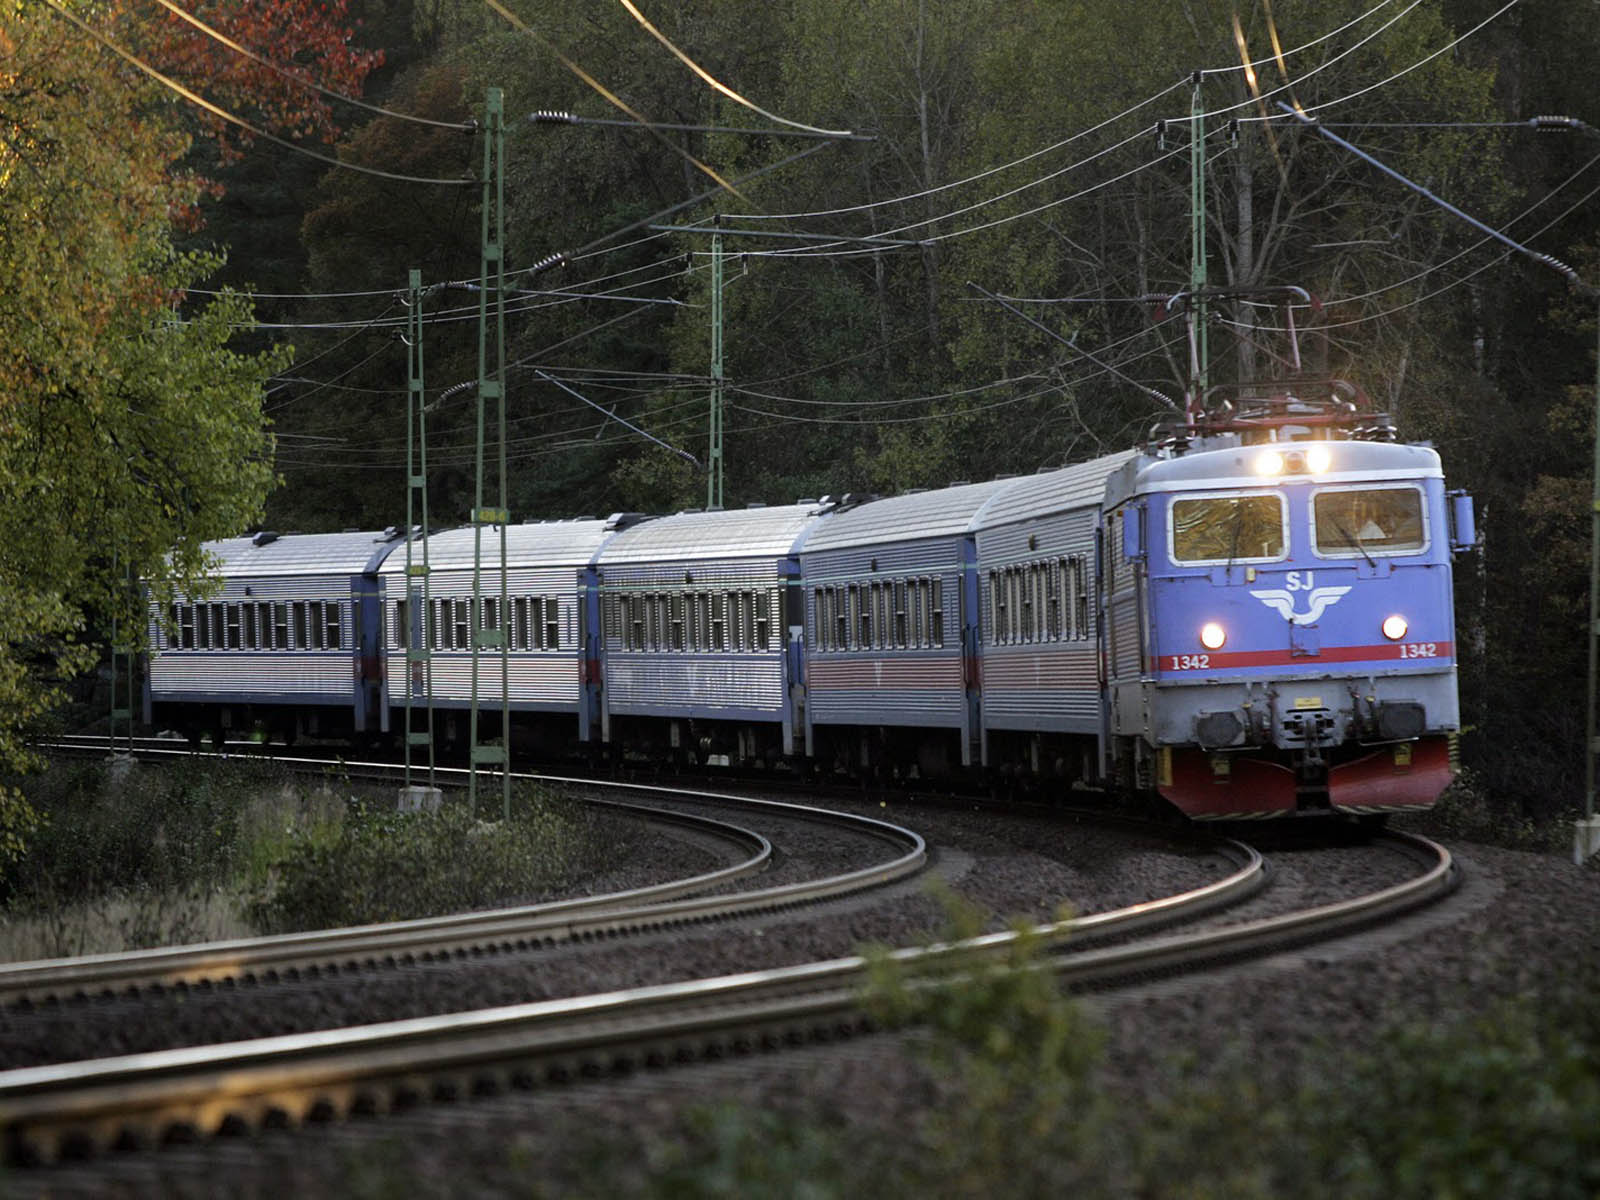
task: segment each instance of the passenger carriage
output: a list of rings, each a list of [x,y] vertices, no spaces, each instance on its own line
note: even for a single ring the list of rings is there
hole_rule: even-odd
[[[194,742],[209,734],[217,741],[252,733],[258,727],[291,743],[297,735],[369,738],[388,730],[380,657],[382,579],[378,571],[400,540],[391,534],[358,533],[285,535],[266,532],[206,544],[218,561],[211,573],[222,580],[221,591],[203,598],[179,596],[169,612],[150,611],[147,633],[150,652],[144,687],[145,723],[180,730]]]
[[[802,647],[798,601],[790,588],[798,579],[797,539],[819,514],[815,503],[727,511],[686,512],[647,521],[622,532],[605,544],[593,561],[598,623],[601,739],[612,752],[635,751],[650,757],[688,762],[771,763],[800,752]]]
[[[1107,478],[1135,456],[1131,450],[1016,480],[987,501],[974,520],[976,584],[982,613],[980,677],[982,764],[1003,774],[1063,780],[1098,779],[1104,721],[1098,647],[1099,617],[1097,550]]]
[[[860,771],[913,764],[924,778],[980,764],[979,632],[973,521],[986,503],[1012,484],[1007,479],[839,506],[833,515],[806,535],[799,550],[807,607],[806,717],[807,743],[820,766]]]
[[[402,729],[409,687],[413,711],[431,695],[436,714],[436,737],[447,743],[465,739],[473,689],[474,558],[480,561],[483,609],[478,622],[493,645],[480,645],[477,688],[481,713],[498,726],[502,686],[507,687],[514,739],[548,754],[567,753],[593,736],[597,712],[590,700],[595,651],[583,643],[586,574],[598,550],[633,518],[620,513],[607,520],[585,519],[482,527],[481,538],[472,526],[433,533],[427,541],[425,565],[420,541],[411,547],[411,588],[405,587],[407,564],[404,548],[390,555],[382,569],[387,599],[385,645],[387,696],[393,728]],[[505,536],[506,613],[500,614],[501,536]],[[506,638],[507,677],[503,682],[499,638]]]

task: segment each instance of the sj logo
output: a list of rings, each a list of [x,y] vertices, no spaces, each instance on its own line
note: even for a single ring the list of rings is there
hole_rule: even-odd
[[[1314,582],[1315,571],[1291,571],[1286,574],[1284,589],[1252,590],[1250,594],[1275,611],[1292,624],[1303,625],[1314,624],[1325,611],[1352,589],[1348,586],[1316,586]],[[1307,592],[1307,610],[1303,612],[1296,611],[1299,592]]]

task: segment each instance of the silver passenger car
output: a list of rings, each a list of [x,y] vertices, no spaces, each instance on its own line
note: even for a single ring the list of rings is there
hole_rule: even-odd
[[[1009,766],[1032,775],[1094,776],[1103,721],[1098,659],[1097,545],[1107,478],[1137,454],[1128,450],[1019,480],[990,499],[975,519],[976,563],[982,618],[981,683],[984,764]]]
[[[338,736],[379,734],[388,728],[377,651],[381,580],[378,571],[399,540],[373,532],[304,535],[263,533],[206,544],[217,562],[211,573],[222,580],[221,591],[202,597],[180,596],[169,612],[150,611],[147,633],[150,650],[144,697],[145,721],[155,727],[178,729],[195,741],[208,732],[217,740],[261,726],[290,741],[298,734]]]
[[[807,742],[821,764],[860,770],[886,762],[914,760],[925,776],[974,763],[978,728],[978,680],[964,668],[977,648],[977,598],[969,569],[976,555],[970,526],[983,505],[1011,485],[1011,481],[996,480],[872,501],[837,511],[808,534],[799,548],[805,588],[808,653],[805,682]]]
[[[602,665],[602,736],[607,744],[688,761],[767,760],[796,752],[799,671],[802,656],[797,619],[789,621],[784,592],[799,570],[795,555],[798,537],[818,519],[816,505],[798,504],[728,511],[686,512],[637,524],[607,542],[595,559]]]
[[[615,518],[554,521],[486,527],[481,532],[482,615],[472,613],[474,546],[480,536],[472,526],[437,532],[428,538],[426,590],[421,575],[414,575],[409,593],[405,585],[406,555],[402,546],[383,565],[386,593],[385,650],[389,705],[397,714],[406,704],[408,686],[414,705],[426,702],[430,677],[434,707],[446,711],[444,737],[463,736],[456,713],[469,708],[472,695],[472,636],[476,623],[507,638],[507,680],[502,680],[499,646],[479,650],[478,693],[481,706],[497,709],[505,685],[512,714],[559,714],[577,722],[561,736],[587,741],[590,714],[583,702],[582,576],[599,549],[623,522]],[[505,538],[507,612],[499,613],[501,537]],[[410,550],[413,568],[423,565],[423,546],[417,541]]]

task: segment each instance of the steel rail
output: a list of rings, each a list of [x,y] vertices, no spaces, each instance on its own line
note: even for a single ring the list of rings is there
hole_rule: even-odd
[[[755,1039],[792,1039],[858,1024],[867,959],[854,956],[811,964],[440,1016],[0,1072],[0,1125],[10,1159],[48,1158],[149,1138],[180,1126],[202,1135],[269,1122],[386,1108],[413,1095],[494,1091],[516,1082],[561,1077],[594,1062],[670,1060],[681,1051]],[[1035,932],[1055,942],[1144,928],[1154,921],[1204,913],[1254,892],[1264,880],[1264,862],[1253,848],[1229,842],[1238,868],[1226,878],[1179,895],[1082,918],[1042,925]],[[892,957],[911,965],[938,960],[950,952],[999,951],[1019,935],[1000,932],[955,945],[897,950]]]
[[[585,802],[639,815],[653,822],[683,826],[744,845],[752,853],[742,862],[692,877],[601,896],[372,925],[70,958],[0,964],[0,1003],[247,978],[270,978],[333,966],[398,963],[488,947],[525,947],[650,930],[691,922],[750,915],[825,900],[898,881],[926,866],[926,844],[918,833],[879,819],[756,798],[588,780],[539,777],[542,781],[750,809],[843,826],[887,842],[901,852],[890,860],[836,876],[719,896],[693,896],[767,869],[772,857],[772,844],[759,833],[713,818],[591,797]],[[351,769],[391,768],[389,764],[349,763]]]
[[[54,997],[124,992],[146,987],[191,985],[227,979],[272,977],[320,967],[402,962],[498,944],[518,947],[620,932],[649,914],[668,919],[668,901],[748,877],[769,867],[774,849],[762,834],[724,822],[640,806],[602,802],[655,824],[687,827],[741,848],[747,856],[737,863],[690,877],[602,895],[393,922],[63,958],[0,963],[0,1005]]]

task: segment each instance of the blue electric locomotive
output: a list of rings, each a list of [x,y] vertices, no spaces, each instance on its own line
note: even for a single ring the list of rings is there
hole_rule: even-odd
[[[1427,807],[1450,781],[1458,713],[1451,554],[1474,543],[1470,498],[1445,491],[1439,456],[1430,447],[1364,440],[1292,440],[1311,432],[1288,411],[1249,435],[1236,430],[1201,438],[1180,455],[1147,455],[1131,461],[1109,480],[1105,500],[1104,604],[1109,747],[1115,773],[1155,789],[1192,817],[1232,818],[1276,815],[1309,808],[1361,814]]]

